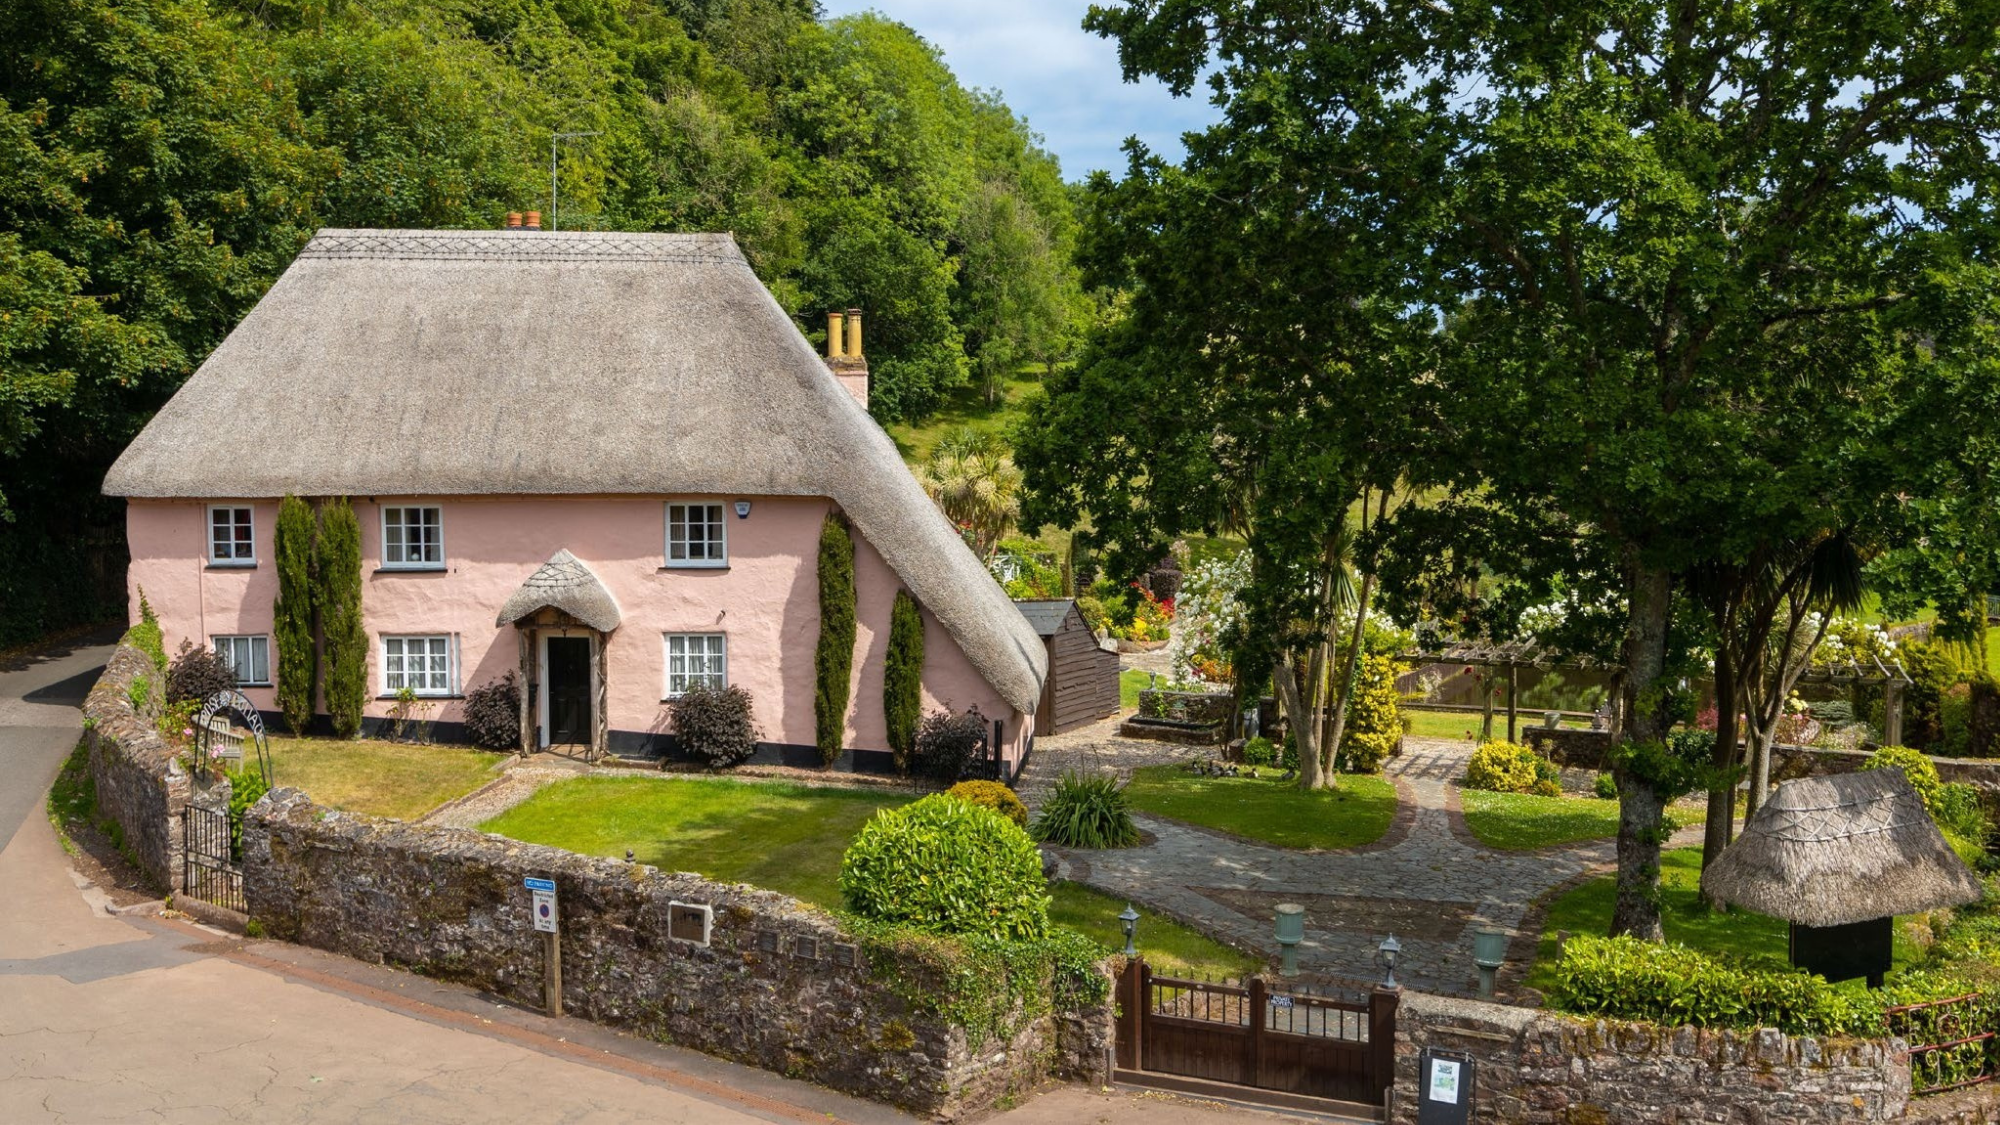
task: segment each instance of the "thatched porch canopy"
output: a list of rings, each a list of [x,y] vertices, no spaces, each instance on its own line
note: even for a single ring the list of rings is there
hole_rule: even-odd
[[[1783,782],[1744,827],[1743,834],[1702,874],[1703,891],[1717,900],[1807,927],[1831,927],[1967,904],[1982,897],[1981,882],[1953,852],[1900,769],[1879,769],[1839,775]]]
[[[591,569],[564,548],[534,572],[509,598],[499,612],[496,625],[503,626],[514,623],[544,608],[556,609],[602,633],[609,633],[617,628],[621,620],[621,613],[615,598]]]

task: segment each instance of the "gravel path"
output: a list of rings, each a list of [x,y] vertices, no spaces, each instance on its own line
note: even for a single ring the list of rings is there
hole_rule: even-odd
[[[1277,957],[1272,923],[1279,902],[1305,905],[1307,933],[1299,952],[1302,969],[1314,975],[1361,982],[1378,980],[1377,946],[1393,932],[1403,948],[1397,974],[1406,984],[1431,992],[1471,994],[1478,978],[1472,962],[1473,929],[1490,926],[1510,933],[1514,977],[1523,970],[1537,934],[1523,933],[1522,924],[1535,900],[1559,885],[1614,865],[1616,845],[1610,839],[1532,851],[1499,851],[1482,846],[1463,828],[1453,781],[1463,774],[1470,747],[1462,741],[1411,739],[1387,768],[1400,793],[1399,821],[1380,844],[1335,852],[1283,849],[1146,815],[1136,818],[1155,841],[1133,849],[1063,853],[1067,875],[1117,895],[1128,896],[1241,948]],[[1115,771],[1129,774],[1130,764],[1148,764],[1152,750],[1096,745],[1088,751]]]

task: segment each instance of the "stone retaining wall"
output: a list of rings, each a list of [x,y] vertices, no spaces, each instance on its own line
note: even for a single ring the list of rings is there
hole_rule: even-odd
[[[164,677],[143,652],[121,641],[84,705],[88,759],[95,788],[98,817],[112,825],[115,839],[139,868],[162,892],[177,892],[183,887],[183,813],[193,793],[192,780],[152,725],[163,698]],[[149,714],[134,709],[130,695],[131,686],[142,677],[146,679]]]
[[[1870,755],[1869,751],[1790,746],[1776,746],[1772,752],[1772,777],[1782,780],[1800,777],[1855,772]],[[1942,781],[1967,783],[1993,794],[2000,794],[2000,759],[1932,757]]]
[[[1699,1123],[1818,1125],[1857,1125],[1900,1120],[1911,1099],[1907,1055],[1892,1041],[1788,1037],[1772,1029],[1750,1033],[1572,1018],[1536,1010],[1409,993],[1400,1008],[1397,1035],[1397,1071],[1390,1123],[1412,1125],[1417,1119],[1419,1053],[1425,1046],[1462,1053],[1476,1061],[1473,1121],[1533,1125],[1693,1125]]]
[[[1010,1039],[975,1042],[922,999],[952,987],[916,949],[863,947],[823,913],[786,896],[473,832],[368,818],[319,808],[302,792],[286,789],[269,794],[247,816],[244,841],[249,912],[273,936],[373,961],[392,962],[540,1007],[544,975],[541,935],[533,930],[524,876],[552,878],[559,888],[564,1005],[567,1013],[947,1119],[989,1107],[1055,1076],[1107,1082],[1112,1025],[1110,999],[1092,1011],[1029,1020]],[[678,902],[711,906],[714,921],[707,946],[669,936],[669,907]]]
[[[1559,765],[1571,768],[1601,770],[1606,768],[1605,758],[1611,744],[1610,731],[1539,727],[1525,728],[1522,734],[1522,742]]]

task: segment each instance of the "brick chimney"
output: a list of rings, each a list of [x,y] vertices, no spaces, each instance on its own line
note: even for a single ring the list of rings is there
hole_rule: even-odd
[[[861,313],[860,309],[847,309],[844,314],[839,309],[827,312],[828,323],[826,353],[826,363],[839,382],[866,409],[869,402],[869,376],[867,364],[862,352],[862,336]]]

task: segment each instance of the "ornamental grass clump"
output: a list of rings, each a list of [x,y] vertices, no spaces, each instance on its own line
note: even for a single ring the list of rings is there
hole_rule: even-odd
[[[946,794],[935,794],[906,806],[880,811],[865,824],[842,859],[839,883],[847,907],[860,917],[936,935],[1016,940],[1045,938],[1049,931],[1048,910],[1051,901],[1037,848],[1020,827],[998,813]]]
[[[1059,847],[1087,849],[1125,848],[1139,843],[1140,835],[1130,816],[1126,792],[1111,776],[1085,777],[1072,772],[1064,774],[1043,804],[1031,831],[1036,839]]]
[[[1028,815],[1027,809],[1013,789],[999,782],[980,780],[958,782],[947,791],[948,795],[1000,813],[1018,826],[1026,827]]]
[[[1502,741],[1495,741],[1479,745],[1471,756],[1463,783],[1467,788],[1509,793],[1522,793],[1553,797],[1561,795],[1559,772],[1554,764],[1528,747]]]

